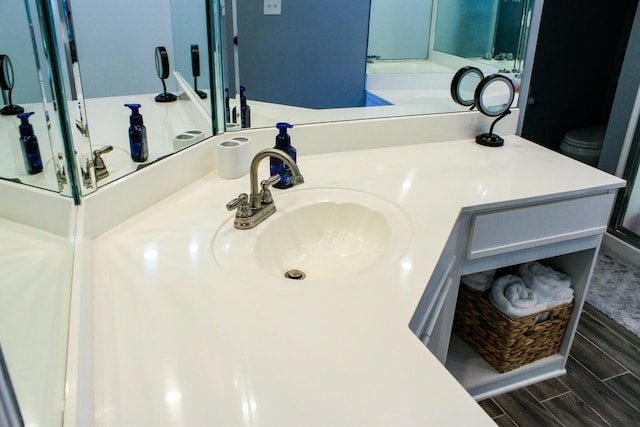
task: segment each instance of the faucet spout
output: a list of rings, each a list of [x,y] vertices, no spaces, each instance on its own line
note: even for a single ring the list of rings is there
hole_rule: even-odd
[[[250,203],[252,209],[261,209],[261,199],[258,180],[258,166],[263,159],[269,157],[275,157],[283,161],[288,166],[292,173],[291,180],[292,185],[296,185],[304,183],[304,179],[297,165],[290,156],[281,150],[271,149],[264,149],[257,153],[252,160],[250,168],[250,182],[251,186]]]

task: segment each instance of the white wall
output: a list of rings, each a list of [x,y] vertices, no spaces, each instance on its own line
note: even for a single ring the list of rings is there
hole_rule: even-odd
[[[433,0],[371,0],[368,55],[378,55],[385,59],[404,59],[427,58],[428,50],[432,8]]]

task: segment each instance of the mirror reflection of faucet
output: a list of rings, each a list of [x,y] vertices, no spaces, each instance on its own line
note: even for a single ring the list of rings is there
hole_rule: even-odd
[[[91,158],[87,157],[84,164],[84,167],[80,166],[80,170],[82,178],[83,185],[88,189],[94,188],[94,182],[96,182],[95,178],[93,162]]]
[[[108,170],[104,161],[102,158],[102,155],[113,151],[113,146],[109,145],[93,151],[94,159],[94,168],[95,172],[96,180],[99,181],[107,177],[109,174]]]
[[[59,152],[57,155],[57,160],[55,164],[56,174],[59,190],[61,193],[64,189],[64,186],[68,183],[67,178],[64,158],[63,154]]]
[[[89,132],[88,125],[84,117],[82,104],[79,100],[76,105],[76,116],[75,125],[79,132],[85,137],[89,137]]]

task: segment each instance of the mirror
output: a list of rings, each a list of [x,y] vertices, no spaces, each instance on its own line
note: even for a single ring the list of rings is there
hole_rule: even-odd
[[[163,92],[155,96],[155,102],[172,102],[177,100],[177,96],[169,92],[168,94],[165,80],[169,77],[169,72],[170,70],[168,54],[166,48],[163,46],[158,46],[155,50],[155,60],[156,70],[157,74],[161,81],[163,86]]]
[[[71,188],[67,174],[66,159],[61,127],[52,88],[52,75],[49,63],[52,52],[47,50],[38,18],[38,10],[34,0],[6,0],[3,4],[3,12],[0,16],[0,85],[2,96],[0,122],[0,178],[71,196]],[[31,128],[27,139],[20,133],[27,130],[20,125],[25,121],[16,116],[24,113],[33,113],[27,120]],[[35,160],[32,154],[37,150],[40,155],[39,166],[33,168]]]
[[[0,53],[10,58],[13,71],[12,103],[23,106],[31,129],[20,129],[22,120],[14,115],[0,115],[0,178],[28,185],[0,182],[3,203],[0,207],[0,281],[0,343],[17,402],[18,416],[26,426],[62,426],[63,422],[72,266],[72,232],[75,228],[74,199],[57,195],[72,196],[72,189],[63,137],[65,123],[60,120],[65,106],[60,100],[61,87],[56,76],[57,43],[49,25],[53,17],[51,3],[32,0],[4,0],[0,17]],[[31,174],[27,171],[23,148],[28,156],[35,145],[40,153],[42,171]]]
[[[64,11],[60,33],[68,50],[75,53],[64,58],[73,64],[65,68],[73,70],[73,76],[68,75],[75,92],[72,104],[76,107],[76,126],[72,131],[83,195],[89,193],[104,185],[213,135],[211,98],[203,98],[197,91],[205,93],[211,90],[209,62],[209,40],[207,30],[211,10],[206,4],[215,2],[200,0],[143,0],[132,3],[121,0],[106,2],[91,0],[73,2],[58,0]],[[148,156],[140,156],[130,148],[139,146],[141,131],[129,132],[133,122],[145,128]],[[196,89],[189,82],[194,71],[198,71],[200,88]],[[138,105],[137,112],[127,110],[123,105]],[[194,44],[197,48],[199,64],[195,64]],[[162,81],[162,92],[158,93],[157,77]],[[199,70],[192,69],[194,64],[199,66]]]
[[[341,2],[333,0],[317,5],[295,1],[282,6],[279,15],[265,15],[262,4],[256,1],[242,2],[226,0],[223,11],[225,32],[225,88],[229,89],[230,111],[239,107],[239,85],[245,86],[247,102],[251,109],[251,127],[271,127],[281,120],[295,124],[464,111],[468,109],[452,101],[448,90],[456,70],[463,66],[474,66],[486,75],[500,72],[518,78],[522,69],[532,7],[531,0],[481,0],[477,2],[458,0],[372,0],[368,2]],[[480,54],[460,49],[476,39],[482,40]],[[296,25],[282,25],[285,21]]]
[[[513,84],[509,79],[501,75],[496,74],[484,78],[478,85],[474,94],[474,103],[483,114],[493,117],[501,115],[510,108],[514,99],[515,91]]]
[[[455,74],[451,84],[450,92],[454,101],[459,104],[465,106],[475,106],[474,99],[476,88],[484,77],[483,73],[478,68],[470,66],[462,68]]]
[[[0,270],[4,278],[0,283],[0,341],[21,414],[26,426],[62,426],[64,403],[72,269],[73,261],[73,239],[68,235],[73,225],[63,235],[0,218]],[[54,221],[73,224],[72,199],[68,198],[68,218],[51,219],[54,209],[43,213],[42,225]],[[36,195],[32,202],[42,210],[45,206]]]
[[[1,346],[0,344],[0,425],[7,426],[24,426],[24,420],[22,417],[15,392]]]
[[[479,111],[490,117],[498,117],[493,122],[488,133],[484,133],[480,135],[476,136],[476,142],[481,145],[492,147],[499,147],[504,145],[504,139],[492,132],[496,123],[507,115],[511,113],[510,108],[514,100],[515,94],[515,90],[512,81],[501,74],[495,74],[486,77],[479,83],[475,91],[474,98],[474,102]]]
[[[17,105],[13,104],[12,93],[14,82],[14,77],[12,64],[9,56],[0,54],[0,89],[3,91],[2,96],[7,99],[6,105],[0,110],[0,115],[16,115],[24,112],[24,108]]]

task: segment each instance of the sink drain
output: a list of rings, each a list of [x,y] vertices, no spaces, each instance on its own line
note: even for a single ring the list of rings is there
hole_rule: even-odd
[[[301,280],[305,279],[306,275],[303,271],[297,269],[293,269],[286,272],[285,271],[284,277],[287,278],[294,280]]]

